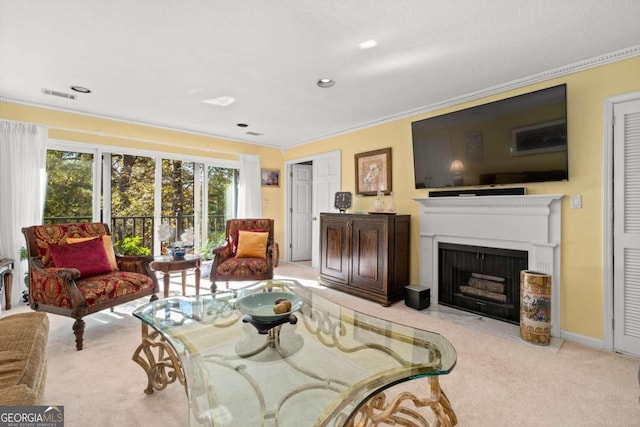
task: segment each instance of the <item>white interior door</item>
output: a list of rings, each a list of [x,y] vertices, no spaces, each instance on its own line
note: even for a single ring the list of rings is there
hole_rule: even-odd
[[[291,207],[292,226],[291,233],[291,261],[304,261],[312,259],[312,195],[313,169],[312,165],[292,164]]]
[[[312,189],[313,193],[312,220],[312,246],[313,250],[312,259],[312,267],[318,269],[320,264],[319,242],[320,232],[320,225],[319,216],[320,212],[329,212],[336,211],[333,205],[334,198],[336,192],[340,191],[341,171],[340,152],[334,152],[313,160],[313,182]]]
[[[613,227],[614,269],[614,335],[614,350],[621,352],[640,356],[640,100],[635,100],[614,105],[614,142],[613,147],[614,189],[614,223]]]

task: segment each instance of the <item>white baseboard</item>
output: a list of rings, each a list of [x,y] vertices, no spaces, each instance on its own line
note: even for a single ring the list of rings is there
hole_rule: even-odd
[[[561,333],[561,337],[566,340],[574,342],[590,347],[598,349],[605,349],[603,340],[601,340],[562,330]]]

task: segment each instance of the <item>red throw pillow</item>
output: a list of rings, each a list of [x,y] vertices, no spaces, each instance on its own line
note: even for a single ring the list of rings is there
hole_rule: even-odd
[[[117,263],[111,236],[109,235],[101,235],[103,236],[98,236],[75,238],[67,238],[66,241],[67,244],[73,244],[89,240],[96,239],[102,239],[103,243],[107,257],[110,263],[112,271],[117,271],[118,269]]]
[[[49,245],[50,252],[56,268],[74,268],[79,270],[81,278],[107,273],[113,271],[103,245],[102,239],[93,239],[88,241],[69,244],[59,244]]]

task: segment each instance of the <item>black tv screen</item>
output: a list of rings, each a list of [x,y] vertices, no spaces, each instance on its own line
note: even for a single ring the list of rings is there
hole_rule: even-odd
[[[553,87],[418,121],[412,123],[412,132],[415,184],[416,189],[510,184],[568,180],[567,129],[566,84]]]

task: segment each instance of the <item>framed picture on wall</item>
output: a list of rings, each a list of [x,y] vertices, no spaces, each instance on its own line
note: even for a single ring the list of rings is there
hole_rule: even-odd
[[[261,169],[261,185],[264,187],[280,187],[280,170],[276,169]]]
[[[389,195],[392,189],[391,148],[377,150],[355,154],[355,172],[356,194],[368,196],[369,195],[375,196],[378,190],[382,190],[385,195]]]

